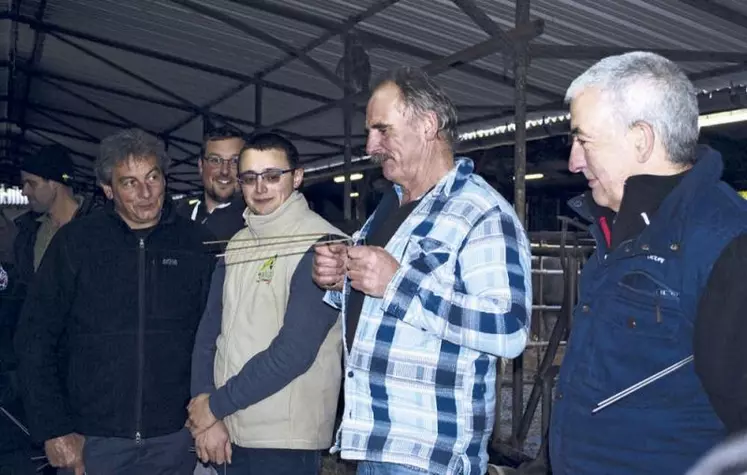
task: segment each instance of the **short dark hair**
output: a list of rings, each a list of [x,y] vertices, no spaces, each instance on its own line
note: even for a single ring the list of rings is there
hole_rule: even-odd
[[[216,141],[236,138],[245,140],[245,134],[240,130],[235,127],[227,126],[221,126],[219,127],[211,128],[204,133],[201,148],[201,154],[204,155],[207,143],[211,141]]]
[[[374,91],[389,83],[396,85],[400,91],[403,103],[410,112],[417,116],[430,111],[435,113],[438,123],[439,134],[449,145],[453,145],[458,140],[457,125],[457,114],[455,106],[440,86],[436,84],[430,76],[420,68],[408,67],[400,67],[384,74],[376,83]]]
[[[291,168],[298,168],[300,159],[298,151],[291,141],[280,135],[275,133],[260,133],[249,138],[245,144],[241,151],[241,156],[247,150],[257,150],[261,151],[270,150],[282,150],[285,154]]]
[[[100,183],[107,185],[111,184],[113,167],[132,158],[138,159],[155,155],[162,173],[166,176],[171,161],[165,149],[164,144],[160,139],[140,129],[124,129],[103,139],[99,148],[99,153],[94,166],[96,176]]]

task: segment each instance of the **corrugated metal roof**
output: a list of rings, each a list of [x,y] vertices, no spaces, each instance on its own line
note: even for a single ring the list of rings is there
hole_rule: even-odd
[[[20,3],[20,12],[22,15],[26,15],[31,17],[35,16],[41,3],[40,0],[27,0]],[[7,0],[3,3],[7,4],[11,4],[10,0]]]
[[[42,58],[37,68],[44,72],[52,73],[57,76],[67,77],[105,86],[124,89],[136,94],[149,96],[166,100],[168,97],[131,78],[96,59],[80,52],[67,44],[50,35],[46,35],[44,43],[44,49]],[[82,41],[76,41],[88,47],[96,46]]]
[[[29,96],[29,107],[38,107],[50,110],[58,110],[66,112],[68,114],[78,114],[92,117],[92,123],[97,119],[104,120],[112,118],[100,109],[86,103],[77,98],[52,87],[38,80],[31,80]],[[82,95],[87,96],[87,90],[80,90]]]
[[[747,4],[742,0],[715,0],[714,4],[715,3],[723,6],[730,9],[741,13],[747,16]]]
[[[41,26],[33,21],[41,4],[39,0],[24,0],[21,5],[17,47],[22,69],[29,60],[39,26],[47,31],[41,61],[33,66],[30,102],[41,106],[43,114],[29,110],[25,116],[29,126],[60,130],[76,137],[81,129],[97,140],[122,125],[137,124],[155,132],[173,129],[173,137],[199,142],[203,120],[190,111],[211,104],[211,112],[232,120],[248,133],[255,118],[255,87],[245,84],[263,72],[262,125],[272,125],[316,109],[343,96],[342,88],[297,57],[289,60],[281,48],[241,30],[254,28],[295,49],[315,44],[307,55],[334,76],[343,54],[343,42],[338,34],[316,41],[327,30],[379,4],[378,0],[48,0]],[[732,15],[695,9],[691,1],[667,0],[531,0],[531,19],[544,19],[544,31],[532,44],[565,47],[578,58],[533,57],[528,70],[528,106],[547,106],[531,117],[553,114],[569,83],[598,58],[590,56],[595,48],[613,47],[742,53],[747,50],[747,1],[719,0],[713,4],[737,12]],[[488,39],[489,35],[450,0],[400,0],[368,17],[356,26],[368,55],[373,77],[399,65],[426,66],[433,60],[463,50]],[[437,78],[460,108],[461,131],[502,124],[512,118],[499,112],[513,106],[511,55],[499,50],[465,66],[442,72]],[[291,133],[306,161],[341,149],[343,128],[341,110],[327,108],[325,112],[280,126]],[[731,63],[701,61],[680,63],[685,71],[696,76],[698,88],[711,89],[746,82],[747,72]],[[498,26],[507,32],[514,26],[515,0],[475,0],[476,5]],[[12,42],[11,20],[0,21],[0,51],[8,52]],[[66,43],[79,45],[152,83],[145,83]],[[364,115],[358,111],[353,122],[354,146],[363,144]],[[65,138],[66,143],[95,154],[96,142]],[[246,24],[239,28],[206,16],[214,12]],[[178,165],[179,176],[197,179],[188,165]],[[0,94],[7,95],[7,67],[0,76]],[[39,75],[70,89],[66,93],[43,81]],[[172,152],[183,159],[188,155],[172,145]],[[108,108],[110,114],[74,94]],[[174,145],[195,149],[177,140]],[[239,93],[226,97],[230,89]]]
[[[260,69],[278,57],[279,53],[277,49],[219,22],[205,17],[168,1],[130,0],[125,2],[112,0],[50,0],[46,20],[58,25],[83,31],[89,34],[145,48],[153,49],[193,61],[250,74]],[[305,39],[311,39],[321,33],[320,29],[298,22],[259,12],[250,12],[246,8],[224,1],[214,1],[210,3],[200,2],[209,6],[222,6],[222,10],[237,18],[293,44],[302,44]],[[92,21],[82,28],[81,15]]]

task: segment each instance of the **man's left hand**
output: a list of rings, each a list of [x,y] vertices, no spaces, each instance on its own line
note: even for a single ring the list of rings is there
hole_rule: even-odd
[[[347,275],[353,288],[373,297],[379,298],[383,297],[387,287],[400,265],[386,250],[380,247],[368,246],[348,246]]]
[[[203,393],[193,398],[190,402],[187,408],[189,413],[187,424],[194,438],[195,437],[208,429],[216,423],[217,421],[210,408],[209,403],[209,394]]]

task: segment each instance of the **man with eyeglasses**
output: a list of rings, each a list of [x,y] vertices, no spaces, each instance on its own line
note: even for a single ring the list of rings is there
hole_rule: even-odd
[[[242,199],[237,193],[237,184],[236,177],[239,153],[244,144],[244,139],[238,131],[229,127],[220,127],[209,131],[205,134],[198,167],[203,183],[202,196],[188,196],[177,200],[177,213],[199,223],[204,224],[217,240],[226,242],[243,227],[242,213],[245,207]],[[221,250],[225,245],[218,246]]]
[[[313,246],[319,241],[334,242],[342,233],[310,209],[304,196],[298,191],[303,179],[296,148],[290,141],[276,134],[262,134],[249,139],[241,154],[238,178],[247,207],[244,215],[246,226],[229,241],[224,259],[217,264],[205,312],[197,335],[193,358],[192,393],[187,424],[195,437],[198,456],[203,460],[226,465],[224,473],[259,475],[317,475],[320,469],[321,451],[331,445],[341,378],[341,331],[337,312],[322,301],[324,293],[309,277],[312,268]]]

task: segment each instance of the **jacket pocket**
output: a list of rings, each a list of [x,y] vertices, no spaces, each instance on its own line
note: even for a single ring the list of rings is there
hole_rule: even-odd
[[[201,296],[203,277],[200,273],[201,268],[192,256],[185,253],[167,253],[159,252],[153,254],[149,260],[149,277],[146,291],[150,294],[148,320],[182,320],[186,318],[193,320],[198,309],[202,307]]]
[[[600,401],[612,396],[676,363],[691,354],[688,328],[685,315],[681,307],[678,292],[646,272],[633,271],[623,275],[609,294],[602,297],[605,301],[599,306],[600,310],[591,323],[593,330],[588,341],[591,347],[590,358],[586,361],[589,377],[586,383],[592,387]],[[615,403],[614,405],[641,408],[659,406],[686,395],[678,390],[688,385],[687,381],[693,368],[686,366],[656,381]]]
[[[625,274],[617,283],[617,289],[612,299],[610,311],[601,318],[622,329],[623,334],[635,337],[642,337],[661,340],[673,340],[677,338],[677,334],[684,322],[684,314],[680,307],[679,293],[646,272],[640,271],[636,271]]]
[[[456,258],[456,253],[450,245],[442,241],[429,237],[412,236],[410,239],[405,250],[405,258],[408,263],[415,268],[427,274],[440,270],[448,270],[453,268],[453,262]]]

